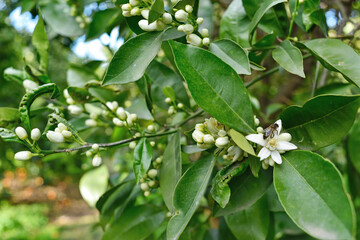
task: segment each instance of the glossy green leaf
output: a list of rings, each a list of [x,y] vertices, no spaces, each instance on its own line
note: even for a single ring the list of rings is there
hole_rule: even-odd
[[[314,24],[318,25],[325,36],[326,38],[328,35],[328,28],[327,26],[325,13],[323,9],[319,9],[314,11],[310,14],[310,19]]]
[[[272,171],[259,170],[259,177],[255,178],[249,169],[245,173],[232,179],[229,184],[231,191],[231,196],[229,202],[225,208],[220,208],[220,206],[214,206],[213,213],[216,216],[221,216],[230,214],[247,208],[254,204],[258,200],[263,196],[268,188],[272,182]]]
[[[129,108],[125,108],[128,112],[137,114],[138,118],[139,119],[152,120],[154,119],[152,115],[152,114],[147,107],[147,104],[145,99],[143,98],[139,98],[135,100],[134,100]]]
[[[227,38],[232,40],[239,44],[240,46],[245,48],[250,46],[249,41],[249,30],[250,20],[247,15],[243,6],[242,0],[233,0],[225,12],[221,20],[220,25],[220,38]]]
[[[188,106],[189,106],[189,98],[180,75],[176,74],[173,70],[162,64],[157,61],[152,61],[146,71],[149,76],[151,80],[151,94],[153,102],[158,106],[162,108],[167,110],[170,106],[164,101],[166,97],[163,92],[163,89],[167,86],[171,87],[174,91],[176,100]]]
[[[303,58],[301,52],[297,47],[293,46],[289,40],[285,40],[272,51],[272,56],[275,61],[279,63],[281,67],[282,67],[289,72],[299,76],[303,78],[305,78],[305,76],[303,68]]]
[[[106,166],[104,165],[102,166],[97,168],[89,171],[84,174],[81,178],[79,184],[80,193],[84,199],[90,206],[94,207],[96,203],[100,197],[106,190],[108,184],[108,180],[109,174]]]
[[[121,13],[121,9],[115,8],[110,8],[102,11],[98,11],[93,15],[91,23],[90,23],[86,38],[88,40],[94,39],[98,37],[102,34],[108,32],[110,32],[114,26],[124,19],[124,18]]]
[[[317,89],[315,93],[315,96],[320,95],[329,94],[348,95],[352,95],[352,91],[350,90],[357,87],[352,84],[346,83],[335,82],[335,83],[328,84],[322,87]]]
[[[265,0],[260,6],[259,8],[254,15],[249,26],[249,42],[251,42],[252,37],[255,30],[261,19],[268,10],[279,3],[286,2],[286,0]]]
[[[123,84],[136,81],[142,77],[146,69],[150,63],[154,58],[160,49],[162,40],[163,32],[146,32],[148,33],[141,34],[129,40],[123,44],[115,54],[109,65],[108,69],[103,81],[103,85],[116,84]]]
[[[170,44],[174,54],[177,67],[188,84],[188,87],[194,99],[199,106],[222,123],[240,132],[249,133],[254,131],[254,121],[251,104],[248,93],[242,81],[235,71],[230,66],[226,64],[213,54],[205,50],[195,47],[189,46],[171,41]]]
[[[80,136],[76,128],[69,122],[65,119],[58,115],[58,114],[53,113],[49,115],[49,121],[54,124],[57,123],[63,123],[68,129],[72,134],[74,138],[78,143],[82,144],[86,143],[85,142]]]
[[[219,240],[236,240],[235,236],[234,236],[229,228],[226,223],[225,219],[223,217],[220,219],[219,226]]]
[[[250,154],[255,156],[256,155],[252,146],[247,140],[245,137],[245,136],[233,129],[230,129],[229,134],[230,135],[232,140],[234,141],[236,145],[242,149],[244,151]]]
[[[175,92],[173,88],[169,86],[167,86],[162,89],[162,90],[165,96],[171,99],[171,101],[173,101],[174,103],[175,99]]]
[[[153,22],[159,18],[161,17],[164,12],[164,1],[162,0],[155,0],[150,9],[148,21],[149,21],[149,24]]]
[[[303,107],[297,106],[290,106],[283,111],[280,117],[283,123],[283,127],[292,135],[293,143],[300,148],[308,150],[312,150],[327,146],[341,140],[347,133],[350,129],[354,121],[360,102],[360,96],[323,95],[321,95],[311,99],[305,103]]]
[[[38,22],[34,30],[32,37],[32,43],[33,45],[36,49],[40,57],[40,70],[45,71],[46,71],[48,64],[48,55],[49,43],[46,32],[43,19],[40,11],[38,15],[39,17]]]
[[[226,223],[236,238],[240,240],[246,239],[261,240],[265,240],[267,235],[269,226],[270,218],[269,211],[266,198],[263,197],[250,207],[246,209],[238,211],[232,214],[225,216]]]
[[[250,169],[253,175],[253,176],[257,178],[259,176],[259,172],[261,168],[261,164],[262,165],[259,157],[253,156],[254,155],[250,155],[248,156]]]
[[[101,240],[144,240],[160,226],[163,221],[165,217],[165,212],[161,209],[155,206],[145,205],[138,206],[134,206],[127,208],[124,212],[105,232]]]
[[[23,0],[21,4],[21,13],[22,13],[32,10],[35,6],[39,0]]]
[[[181,170],[181,159],[180,136],[180,132],[178,131],[169,138],[169,142],[164,152],[163,159],[160,171],[159,184],[161,188],[161,192],[165,203],[168,208],[173,213],[175,209],[173,203],[173,197],[175,188],[181,176],[182,171]]]
[[[41,9],[44,16],[45,21],[51,28],[54,32],[63,36],[70,37],[75,37],[80,36],[84,34],[84,29],[80,27],[79,23],[75,21],[75,17],[71,16],[71,8],[65,1],[55,0],[48,4],[41,4]]]
[[[350,132],[349,137],[347,143],[348,154],[350,159],[354,166],[356,170],[360,173],[360,147],[359,149],[360,143],[360,122],[358,119],[355,124],[353,126]]]
[[[15,69],[15,68],[10,67],[5,69],[3,75],[5,80],[10,81],[14,81],[22,85],[23,81],[27,79],[31,79],[27,72],[22,70]]]
[[[322,239],[353,239],[355,231],[355,217],[354,209],[345,189],[344,183],[339,172],[333,164],[319,155],[305,151],[292,151],[282,156],[283,162],[281,165],[276,165],[274,171],[274,186],[281,202],[286,212],[295,223],[303,230],[311,236]]]
[[[324,66],[330,70],[339,72],[350,82],[360,87],[360,70],[355,63],[360,62],[360,56],[349,46],[345,43],[340,40],[336,39],[314,39],[316,40],[307,41],[302,43]]]
[[[20,120],[19,115],[18,109],[14,108],[2,107],[0,107],[0,127],[7,127],[10,123],[14,123]]]
[[[200,200],[204,194],[208,184],[215,162],[215,158],[211,156],[198,160],[198,161],[184,173],[177,185],[174,192],[173,201],[174,206],[178,213],[171,218],[168,224],[167,233],[167,239],[177,239],[184,230],[190,219],[194,213],[199,204]]]
[[[133,168],[135,175],[137,183],[139,183],[140,179],[145,175],[148,170],[150,166],[153,155],[153,150],[147,138],[142,138],[137,144],[134,150],[134,159]]]
[[[71,66],[67,71],[67,82],[69,87],[77,87],[81,88],[83,87],[91,80],[97,79],[96,75],[92,72],[88,70],[82,66]]]
[[[76,87],[69,87],[68,90],[68,92],[71,97],[75,102],[80,103],[88,103],[90,100],[92,96],[91,95],[88,91],[87,89]]]
[[[232,67],[238,74],[244,74],[248,75],[251,74],[249,61],[247,51],[242,48],[236,43],[230,40],[226,39],[222,39],[217,41],[210,44],[209,50],[212,52],[226,63]]]
[[[276,234],[299,235],[304,234],[304,232],[298,227],[297,226],[285,212],[276,212],[275,214],[274,212],[274,217],[276,232]]]

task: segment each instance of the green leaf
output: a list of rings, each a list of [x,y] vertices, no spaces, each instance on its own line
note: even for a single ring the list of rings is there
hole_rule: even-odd
[[[68,92],[71,97],[75,102],[80,103],[88,103],[90,100],[92,96],[91,95],[88,91],[87,89],[76,87],[69,87],[68,90]]]
[[[236,238],[240,240],[245,239],[261,240],[265,240],[268,232],[269,227],[270,217],[268,206],[266,198],[263,197],[250,207],[246,209],[239,211],[229,215],[225,216],[226,223]]]
[[[249,155],[248,157],[249,161],[249,165],[252,173],[254,177],[258,178],[259,174],[258,174],[261,168],[261,163],[260,158],[255,156]]]
[[[0,127],[7,127],[10,123],[14,123],[20,120],[19,115],[18,109],[14,108],[2,107],[0,107]]]
[[[254,32],[261,19],[268,10],[279,3],[286,2],[286,0],[265,0],[260,6],[260,7],[256,12],[250,23],[249,28],[249,40],[250,44],[253,36],[253,34]]]
[[[136,81],[142,77],[146,69],[150,63],[154,58],[160,49],[162,40],[163,32],[146,32],[148,33],[141,34],[129,40],[123,44],[115,54],[109,65],[108,69],[103,81],[103,85],[116,84],[123,84]]]
[[[175,209],[173,203],[173,197],[175,188],[181,176],[182,171],[181,170],[181,153],[180,136],[180,132],[178,131],[169,138],[169,142],[164,152],[162,165],[160,171],[159,184],[161,188],[161,192],[165,203],[169,210],[173,213]]]
[[[168,224],[167,231],[167,239],[177,239],[184,230],[190,219],[194,213],[199,204],[200,200],[204,194],[208,184],[215,162],[215,158],[211,156],[198,160],[198,161],[184,173],[177,185],[174,192],[173,201],[174,206],[178,213],[171,218]]]
[[[244,151],[252,155],[256,156],[256,155],[252,146],[247,140],[245,137],[245,136],[233,129],[230,129],[229,133],[231,137],[231,138],[239,148],[240,148]]]
[[[106,190],[108,184],[108,180],[109,174],[106,166],[104,165],[102,166],[97,168],[89,171],[84,174],[81,178],[79,184],[80,193],[84,199],[90,206],[94,207],[96,203],[100,197]]]
[[[189,98],[185,88],[182,80],[180,76],[174,72],[174,71],[163,64],[159,63],[160,62],[154,60],[150,64],[146,71],[149,76],[151,80],[151,94],[153,102],[158,106],[162,108],[167,110],[170,106],[164,101],[166,97],[163,92],[163,89],[167,86],[171,87],[175,93],[175,97],[177,101],[181,102],[187,106],[189,106]]]
[[[137,144],[134,150],[134,160],[133,167],[137,183],[139,183],[140,179],[145,175],[148,170],[150,166],[153,155],[153,150],[147,138],[142,138]]]
[[[326,38],[328,35],[328,29],[326,21],[325,13],[323,9],[319,9],[315,11],[313,11],[310,15],[310,19],[314,24],[318,25],[325,36]]]
[[[25,12],[30,11],[34,8],[38,1],[39,0],[23,0],[21,4],[21,14]]]
[[[220,25],[220,38],[227,38],[232,40],[239,44],[240,46],[245,48],[250,46],[249,41],[249,31],[250,19],[248,18],[244,8],[242,0],[233,0],[225,12],[221,20]]]
[[[173,88],[169,86],[167,86],[162,89],[164,95],[169,98],[174,102],[175,100],[175,92]]]
[[[31,78],[26,71],[15,69],[11,67],[5,69],[3,75],[5,80],[10,81],[14,81],[22,85],[24,80],[28,79],[32,79]]]
[[[127,208],[124,212],[105,232],[102,238],[104,240],[144,240],[160,226],[163,221],[165,217],[165,212],[161,209],[155,206],[145,205],[141,205],[139,206],[134,206]]]
[[[52,92],[51,99],[55,98],[60,95],[59,91],[55,83],[48,83],[50,84],[46,84],[42,85],[36,89],[30,91],[25,94],[22,99],[19,105],[19,110],[20,118],[23,123],[25,127],[28,131],[31,131],[30,116],[29,117],[30,109],[30,108],[32,104],[35,100],[37,98],[43,94]]]
[[[81,144],[84,144],[85,142],[80,136],[78,132],[74,126],[69,122],[65,119],[58,115],[54,113],[53,113],[49,115],[49,120],[52,124],[59,123],[63,123],[68,129],[72,134],[76,141]]]
[[[81,88],[85,86],[90,80],[93,80],[97,78],[94,73],[89,71],[82,66],[71,66],[67,71],[67,82],[69,87],[77,87]]]
[[[100,36],[102,34],[106,32],[110,32],[115,26],[115,25],[124,20],[124,18],[121,13],[121,9],[113,8],[109,8],[111,9],[106,9],[102,11],[97,12],[93,15],[91,23],[90,23],[86,38],[87,40],[91,40],[96,38]]]
[[[340,173],[331,162],[314,153],[303,151],[292,151],[282,156],[283,162],[281,165],[276,165],[274,169],[274,186],[281,202],[286,212],[290,217],[300,228],[313,237],[323,239],[353,239],[355,232],[355,217],[354,209],[347,193],[342,179]]]
[[[232,67],[238,74],[243,74],[250,75],[251,73],[250,68],[250,64],[247,51],[240,47],[239,45],[232,41],[227,39],[223,39],[217,41],[210,44],[209,50],[212,52],[226,63]]]
[[[335,82],[335,83],[328,84],[322,87],[317,89],[315,93],[315,96],[320,95],[330,94],[345,95],[353,95],[351,89],[354,88],[358,88],[352,84],[346,83]]]
[[[219,240],[236,240],[235,236],[232,233],[226,223],[224,219],[225,218],[221,218],[219,224]]]
[[[291,134],[293,139],[292,142],[300,148],[307,150],[313,150],[330,145],[342,139],[350,129],[353,123],[360,103],[359,101],[360,95],[354,96],[328,95],[321,95],[311,99],[305,103],[303,107],[297,106],[290,106],[283,111],[280,117],[283,123],[283,127]]]
[[[44,16],[45,21],[51,27],[54,32],[63,36],[70,37],[75,37],[80,36],[84,34],[84,29],[80,27],[79,23],[75,21],[75,17],[71,16],[71,8],[65,1],[55,0],[50,3],[41,5],[41,9]]]
[[[32,43],[33,45],[36,49],[40,57],[40,70],[45,71],[45,73],[48,65],[48,55],[49,43],[46,32],[41,12],[40,11],[38,15],[39,17],[38,22],[34,30],[32,37]]]
[[[152,120],[154,119],[151,113],[147,107],[147,104],[145,99],[143,98],[138,98],[134,100],[129,108],[125,108],[128,112],[137,114],[138,118],[139,119]]]
[[[188,84],[188,87],[196,103],[205,111],[222,123],[240,132],[249,133],[254,131],[254,119],[249,95],[241,79],[233,69],[211,53],[202,49],[170,41],[171,46],[174,54],[177,67]]]
[[[289,40],[285,40],[272,51],[272,56],[275,61],[279,63],[281,67],[282,67],[289,72],[299,76],[305,79],[305,75],[303,69],[303,58],[301,52],[297,47],[293,46]]]
[[[360,62],[360,56],[349,46],[345,43],[340,40],[336,39],[317,39],[309,41],[303,42],[302,45],[308,49],[324,66],[330,70],[334,71],[339,72],[350,82],[360,87],[360,70],[355,63]]]
[[[231,196],[229,202],[225,208],[220,208],[220,206],[214,206],[213,213],[216,217],[230,214],[247,208],[254,204],[258,200],[262,197],[272,182],[272,172],[268,171],[260,170],[258,178],[255,178],[249,169],[245,173],[232,179],[229,184],[231,191]]]
[[[150,9],[148,21],[149,21],[149,24],[155,21],[159,18],[161,17],[164,12],[164,1],[162,0],[155,0]]]
[[[356,170],[360,173],[360,147],[359,149],[360,143],[360,122],[358,119],[355,124],[353,126],[350,132],[349,137],[347,143],[348,154],[350,159],[354,166]]]

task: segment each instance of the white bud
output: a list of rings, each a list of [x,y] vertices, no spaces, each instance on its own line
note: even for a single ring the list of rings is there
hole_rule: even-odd
[[[195,34],[189,34],[191,35],[187,35],[186,38],[188,43],[194,46],[201,46],[202,42],[202,39],[198,36]]]
[[[141,15],[141,10],[137,7],[133,8],[130,12],[130,13],[132,16]]]
[[[143,10],[142,9],[141,14],[145,19],[148,19],[149,15],[149,12],[151,11],[147,10]]]
[[[154,142],[156,141],[150,141],[150,145],[153,147],[154,147],[156,143]]]
[[[68,93],[68,89],[64,89],[63,93],[65,98],[71,98],[70,94]]]
[[[126,112],[128,116],[126,120],[128,126],[131,127],[133,124],[132,118],[131,118],[129,113],[127,112]]]
[[[149,187],[153,188],[156,184],[157,183],[153,180],[152,180],[148,182]]]
[[[112,110],[115,111],[117,110],[115,109],[117,109],[119,105],[117,101],[113,101],[112,104]]]
[[[255,116],[254,115],[254,120],[255,126],[258,126],[260,123],[259,119]]]
[[[31,135],[31,139],[35,141],[39,140],[41,136],[41,133],[39,129],[38,128],[34,128],[33,130],[32,128]]]
[[[141,190],[145,191],[149,190],[149,187],[147,183],[141,183],[140,186]]]
[[[201,25],[203,23],[204,19],[200,17],[196,19],[196,23],[199,25]]]
[[[87,157],[91,157],[93,153],[90,151],[86,151],[86,155]]]
[[[96,127],[97,126],[97,122],[93,119],[88,119],[85,121],[85,125],[89,127]]]
[[[269,164],[270,166],[274,166],[275,163],[273,159],[271,158],[269,158]]]
[[[124,109],[125,108],[119,107],[116,112],[116,113],[121,120],[125,121],[127,117],[127,115]]]
[[[73,115],[80,115],[82,112],[83,111],[82,108],[81,108],[76,105],[69,105],[68,108],[69,112]]]
[[[170,106],[168,110],[168,114],[171,115],[175,113],[176,113],[176,111],[174,107],[172,106]]]
[[[17,152],[14,157],[15,160],[21,160],[23,161],[31,159],[33,155],[32,154],[30,151],[19,151],[21,152]]]
[[[61,123],[60,124],[59,122],[58,127],[60,131],[61,132],[67,130],[68,130],[68,129],[65,124]]]
[[[131,17],[132,16],[130,12],[131,11],[123,11],[122,13],[124,17]]]
[[[182,32],[184,28],[184,25],[179,25],[177,29],[178,31]],[[170,98],[169,97],[169,99],[170,99]]]
[[[207,144],[214,144],[215,140],[213,136],[209,134],[205,134],[203,138],[204,143]]]
[[[89,117],[92,119],[96,120],[98,118],[98,114],[94,113],[90,113]]]
[[[263,133],[264,129],[261,127],[257,127],[256,131],[259,133]]]
[[[221,138],[222,137],[226,136],[227,132],[224,130],[219,130],[218,134]]]
[[[75,101],[71,98],[67,98],[66,101],[69,105],[74,105],[75,103]]]
[[[156,21],[150,24],[149,25],[148,20],[143,19],[139,21],[138,24],[141,29],[145,31],[155,31],[157,29],[157,25]]]
[[[56,127],[54,131],[58,133],[61,133],[60,129],[57,127]]]
[[[130,4],[123,4],[121,7],[122,11],[130,11],[132,7]]]
[[[157,31],[161,31],[165,29],[166,25],[163,21],[159,20],[154,21],[156,22],[156,29]]]
[[[168,218],[172,217],[172,216],[171,212],[167,212],[166,214],[166,218],[167,216]]]
[[[207,37],[205,37],[205,39],[204,37],[202,41],[204,46],[208,46],[210,43],[210,39]]]
[[[94,144],[93,143],[92,148],[94,151],[98,151],[99,149],[99,145],[98,144]]]
[[[92,164],[95,168],[96,167],[100,165],[101,165],[102,161],[102,157],[101,159],[100,155],[96,154],[92,160]]]
[[[140,137],[141,135],[141,133],[140,132],[136,132],[134,136],[136,137]]]
[[[151,178],[155,178],[157,176],[158,172],[156,169],[150,169],[148,172],[148,176]]]
[[[218,148],[223,148],[229,143],[229,139],[226,135],[226,137],[220,137],[216,139],[215,144]]]
[[[20,138],[18,139],[25,140],[28,136],[28,135],[26,131],[23,127],[17,127],[15,130],[16,135]]]
[[[287,133],[281,133],[278,137],[278,141],[285,141],[290,142],[292,138],[291,134]]]
[[[186,12],[191,13],[192,13],[193,9],[193,7],[189,5],[186,5],[185,8]]]
[[[181,22],[186,22],[188,17],[188,13],[181,9],[182,10],[178,10],[175,14],[176,21],[177,20]]]
[[[165,100],[165,103],[170,104],[172,102],[170,98],[168,96]]]
[[[79,23],[82,22],[82,18],[80,16],[76,16],[78,17],[75,17],[75,21]]]
[[[158,157],[158,159],[157,157],[155,161],[160,164],[162,161],[162,157]]]
[[[65,130],[60,133],[66,138],[71,138],[72,136],[72,132],[68,131],[69,130]]]
[[[193,139],[198,143],[203,143],[204,133],[198,130],[195,130],[192,134]]]
[[[133,122],[137,120],[138,118],[137,114],[130,114],[130,117]]]
[[[195,125],[195,130],[204,131],[204,130],[205,127],[203,123],[199,123]]]
[[[129,146],[130,149],[134,149],[136,146],[136,141],[135,143],[134,141],[130,143]]]
[[[108,109],[113,110],[113,103],[111,102],[106,102],[106,105]]]
[[[167,13],[164,13],[162,17],[163,22],[166,24],[170,24],[172,22],[172,18],[171,14]]]
[[[122,127],[126,124],[124,122],[117,118],[113,118],[113,121],[114,125],[115,125],[119,127]]]
[[[209,32],[207,28],[203,28],[201,31],[201,36],[204,37],[209,37]]]
[[[182,103],[178,103],[177,106],[178,108],[182,109],[184,106],[184,104]]]
[[[146,128],[148,129],[146,130],[153,131],[155,130],[154,125],[150,125]]]
[[[48,139],[52,142],[57,143],[61,143],[65,141],[64,137],[61,133],[52,131],[48,131],[46,135]]]
[[[139,1],[137,0],[129,0],[130,5],[133,6],[137,6],[139,3]]]
[[[31,80],[26,79],[26,80],[23,81],[23,85],[26,90],[26,91],[30,91],[35,89],[39,87],[39,85],[35,82]]]
[[[194,27],[190,24],[185,24],[183,28],[183,32],[186,34],[190,34],[193,33],[194,29]]]
[[[145,197],[148,197],[150,195],[150,191],[145,191],[144,194]]]
[[[269,165],[264,161],[262,161],[262,167],[265,171],[266,170],[269,168]]]

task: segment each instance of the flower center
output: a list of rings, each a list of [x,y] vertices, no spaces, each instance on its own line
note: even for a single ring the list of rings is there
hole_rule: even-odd
[[[270,149],[271,150],[275,150],[276,149],[277,141],[275,139],[271,138],[268,143],[268,145]]]

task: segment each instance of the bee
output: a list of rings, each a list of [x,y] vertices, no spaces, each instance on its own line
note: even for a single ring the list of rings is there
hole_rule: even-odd
[[[277,123],[273,123],[275,124],[272,124],[264,130],[263,137],[263,139],[265,139],[269,137],[272,138],[274,137],[275,131],[276,133],[279,126]]]

